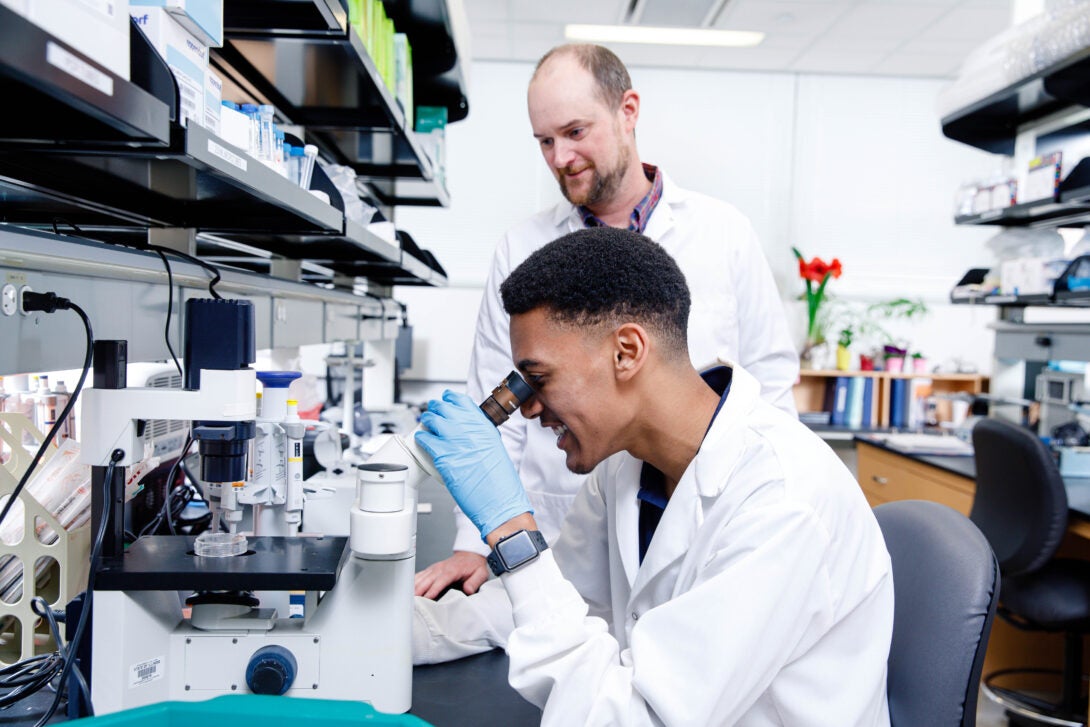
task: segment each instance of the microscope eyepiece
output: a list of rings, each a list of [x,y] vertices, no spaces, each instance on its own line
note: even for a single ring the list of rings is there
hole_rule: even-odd
[[[534,391],[522,378],[516,371],[511,371],[504,381],[494,388],[490,396],[479,406],[496,426],[500,426],[524,403],[534,395]]]

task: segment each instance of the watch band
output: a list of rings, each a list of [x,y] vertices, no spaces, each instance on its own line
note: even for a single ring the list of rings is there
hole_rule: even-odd
[[[543,535],[539,531],[522,529],[499,540],[486,560],[494,575],[498,576],[504,573],[513,571],[530,562],[537,559],[541,552],[549,548]]]

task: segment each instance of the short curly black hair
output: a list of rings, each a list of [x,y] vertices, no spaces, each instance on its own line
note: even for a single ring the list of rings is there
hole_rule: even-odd
[[[619,325],[627,320],[636,322],[658,334],[666,352],[688,358],[687,329],[691,298],[685,278],[672,257],[657,243],[637,232],[611,227],[590,227],[560,237],[534,252],[508,276],[500,288],[504,308],[510,316],[545,307],[552,321],[580,326]]]

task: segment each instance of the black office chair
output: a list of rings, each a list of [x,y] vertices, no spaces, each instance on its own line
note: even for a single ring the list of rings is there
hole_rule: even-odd
[[[996,419],[982,419],[973,429],[977,489],[970,516],[987,538],[997,556],[1002,576],[1002,595],[998,613],[1018,629],[1065,633],[1064,661],[1061,691],[1057,701],[999,686],[1001,679],[1017,670],[1006,670],[984,676],[984,693],[1007,710],[1013,724],[1085,725],[1087,712],[1082,693],[1082,636],[1090,631],[1090,562],[1053,558],[1067,529],[1068,505],[1064,483],[1049,450],[1036,435],[1025,428]],[[1020,670],[1055,674],[1058,670]]]
[[[990,545],[974,524],[957,512],[939,503],[920,501],[900,501],[882,504],[873,510],[882,531],[892,562],[895,600],[893,635],[888,662],[887,690],[892,727],[971,727],[975,725],[977,698],[984,657],[998,599],[999,569]]]

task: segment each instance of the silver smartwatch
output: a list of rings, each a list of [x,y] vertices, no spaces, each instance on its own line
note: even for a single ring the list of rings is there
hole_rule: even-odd
[[[540,553],[549,547],[540,531],[523,529],[501,539],[497,542],[491,553],[487,557],[487,561],[493,573],[498,576],[504,573],[513,571],[532,561],[537,559]]]

